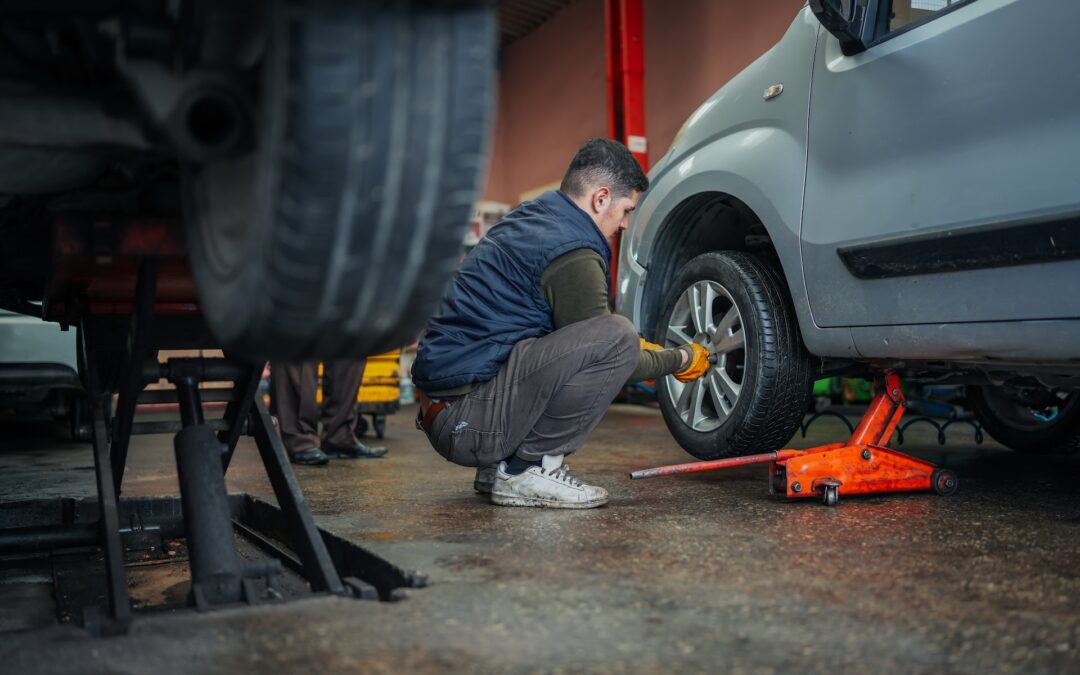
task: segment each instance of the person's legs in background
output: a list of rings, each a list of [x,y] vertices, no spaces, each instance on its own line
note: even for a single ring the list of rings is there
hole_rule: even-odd
[[[317,380],[317,364],[313,363],[271,363],[274,400],[280,432],[285,448],[294,463],[312,465],[326,464],[329,459],[320,447],[318,428],[318,405],[316,401]]]
[[[369,458],[380,457],[386,454],[387,449],[383,447],[369,447],[360,442],[355,435],[357,396],[362,380],[366,361],[341,360],[324,363],[322,419],[323,433],[322,449],[330,458]]]

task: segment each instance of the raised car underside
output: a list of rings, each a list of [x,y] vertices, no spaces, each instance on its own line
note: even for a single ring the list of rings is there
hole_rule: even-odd
[[[362,356],[411,340],[436,302],[459,257],[461,238],[482,172],[494,70],[494,14],[485,3],[253,2],[99,0],[83,2],[7,2],[0,6],[0,236],[0,306],[74,326],[87,316],[130,314],[139,266],[154,260],[157,314],[204,317],[217,343],[256,358]]]

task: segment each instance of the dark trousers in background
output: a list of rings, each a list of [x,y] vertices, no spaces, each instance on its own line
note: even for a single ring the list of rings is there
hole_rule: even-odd
[[[351,448],[359,442],[355,434],[357,394],[361,383],[366,361],[330,361],[324,364],[323,399],[321,410],[316,397],[318,385],[318,364],[314,362],[290,364],[271,363],[274,398],[281,435],[287,452],[291,455],[310,448],[318,447],[324,450]],[[323,428],[321,440],[319,433],[320,416]]]

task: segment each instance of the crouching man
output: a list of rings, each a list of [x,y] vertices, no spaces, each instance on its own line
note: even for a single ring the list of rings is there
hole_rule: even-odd
[[[420,342],[412,375],[420,394],[421,407],[417,422],[437,452],[452,463],[477,468],[475,490],[491,493],[495,505],[590,509],[607,503],[607,491],[574,478],[563,458],[580,448],[624,384],[672,374],[685,382],[699,377],[708,370],[707,350],[696,344],[666,350],[640,340],[630,321],[609,311],[608,267],[611,255],[608,239],[625,226],[649,180],[626,147],[608,139],[591,139],[576,153],[559,188],[520,205],[494,226],[464,262]]]

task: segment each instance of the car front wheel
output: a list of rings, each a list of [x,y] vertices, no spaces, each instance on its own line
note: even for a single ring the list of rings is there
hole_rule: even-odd
[[[693,342],[699,344],[718,356],[716,364],[701,379],[683,384],[670,375],[659,382],[657,394],[666,423],[677,442],[699,460],[775,451],[791,439],[808,407],[813,378],[811,360],[804,347],[786,287],[776,270],[752,254],[726,251],[706,253],[691,260],[675,275],[654,336],[668,348]]]

